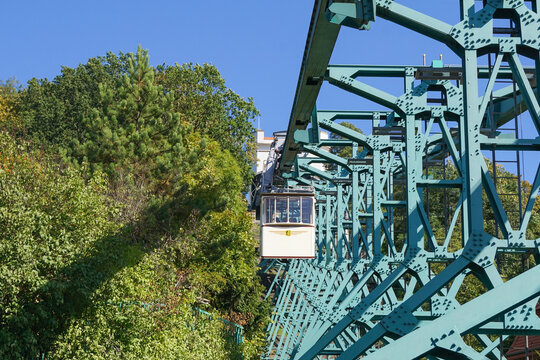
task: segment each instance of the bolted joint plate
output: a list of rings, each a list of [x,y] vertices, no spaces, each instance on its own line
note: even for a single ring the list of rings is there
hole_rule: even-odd
[[[458,331],[454,328],[449,331],[437,336],[431,337],[430,340],[433,347],[444,349],[453,352],[457,354],[461,353],[469,347],[465,344]]]
[[[432,315],[438,317],[442,316],[455,309],[459,307],[459,303],[455,299],[441,296],[433,296],[431,303],[431,309]]]
[[[501,51],[511,50],[517,46],[522,46],[530,48],[532,50],[538,50],[540,45],[539,29],[540,21],[540,16],[525,6],[523,0],[490,0],[485,7],[466,19],[454,26],[450,32],[450,36],[465,49],[470,50],[479,50],[491,46],[497,45],[505,47]],[[507,9],[515,12],[519,21],[518,27],[522,30],[520,36],[502,38],[493,35],[493,17],[497,9]]]
[[[340,308],[341,307],[335,307],[332,309],[327,309],[323,314],[323,319],[329,321],[333,323],[337,323],[338,322],[342,319],[348,314],[348,310]]]
[[[428,256],[428,253],[420,249],[410,249],[405,256],[403,263],[403,265],[415,272],[417,274],[428,270],[427,260]]]
[[[495,258],[497,247],[497,239],[490,235],[484,232],[478,233],[477,231],[476,233],[472,233],[462,253],[463,256],[481,267],[486,268],[492,265]]]
[[[414,330],[418,323],[418,320],[414,316],[411,311],[403,306],[400,306],[380,321],[380,324],[388,331],[398,335],[403,336],[409,333]]]
[[[517,248],[519,249],[526,248],[526,240],[525,233],[522,231],[516,230],[518,231],[511,231],[508,235],[508,247],[511,248]]]
[[[524,330],[540,329],[540,318],[536,314],[536,306],[538,299],[534,299],[506,313],[504,317],[504,329],[520,330]]]

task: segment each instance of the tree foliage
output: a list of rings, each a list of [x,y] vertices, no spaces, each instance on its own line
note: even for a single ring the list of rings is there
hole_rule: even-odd
[[[62,67],[61,73],[52,80],[34,78],[29,81],[27,86],[21,93],[21,116],[27,136],[42,146],[50,147],[52,151],[56,151],[58,147],[67,147],[73,140],[82,141],[84,133],[83,119],[89,116],[93,109],[100,107],[101,99],[99,86],[113,86],[126,72],[129,55],[121,53],[117,56],[111,52],[102,57],[90,58],[86,64],[81,64],[75,68]]]
[[[251,182],[251,165],[254,160],[253,153],[255,149],[254,129],[252,121],[259,113],[255,106],[252,98],[244,99],[230,89],[225,86],[225,81],[215,67],[209,64],[202,65],[189,63],[190,64],[168,66],[162,65],[157,68],[158,73],[157,82],[174,95],[173,106],[174,110],[180,113],[193,126],[194,130],[218,142],[223,150],[227,150],[235,157],[241,166],[242,174],[244,181]]]
[[[148,52],[139,49],[136,55],[121,52],[117,55],[109,53],[104,56],[92,58],[75,68],[63,67],[62,73],[51,81],[44,79],[32,79],[22,93],[22,107],[21,118],[25,125],[24,130],[35,142],[74,157],[81,162],[85,156],[102,156],[105,161],[107,153],[117,149],[122,156],[133,153],[140,157],[151,152],[147,143],[157,137],[159,142],[168,142],[174,146],[178,140],[174,138],[164,139],[164,135],[172,135],[175,131],[182,133],[178,124],[187,125],[200,134],[218,142],[223,150],[228,150],[237,160],[244,183],[248,184],[252,180],[250,171],[254,156],[253,118],[259,114],[251,98],[245,99],[227,87],[217,68],[209,64],[161,65],[155,68],[148,65]],[[138,125],[149,132],[136,135],[128,125],[129,121],[135,121],[139,112],[141,117],[153,117],[153,121],[148,119],[133,126],[136,131]],[[111,137],[101,150],[96,143],[96,137]],[[105,133],[95,132],[102,123],[109,125]],[[116,132],[118,138],[114,138],[115,131],[123,129],[122,133]],[[108,120],[116,119],[117,123],[109,124]],[[126,139],[132,148],[126,148]],[[150,147],[159,149],[158,144]],[[133,70],[140,71],[136,75]],[[128,107],[123,108],[121,102]],[[88,148],[84,150],[84,142]]]
[[[21,102],[20,98],[19,87],[15,79],[9,79],[4,82],[0,81],[0,129],[12,133],[16,131],[22,127],[20,115]]]
[[[176,359],[180,358],[199,359],[239,359],[238,350],[228,344],[223,334],[223,324],[216,319],[200,318],[193,310],[194,294],[182,289],[174,288],[177,283],[175,268],[168,263],[162,250],[152,254],[144,254],[136,265],[123,268],[108,282],[96,290],[92,296],[92,303],[84,310],[79,318],[71,318],[53,346],[51,353],[53,359],[77,358],[86,359],[108,359],[112,358],[133,359]]]
[[[165,181],[173,169],[179,167],[184,155],[183,137],[186,133],[186,125],[181,123],[179,114],[172,112],[172,95],[164,92],[161,86],[154,84],[154,70],[149,64],[148,54],[139,47],[137,55],[129,54],[127,73],[113,85],[99,84],[100,100],[100,107],[92,109],[90,113],[83,118],[82,126],[83,128],[81,141],[73,140],[64,152],[69,159],[78,163],[88,162],[96,170],[104,170],[115,180],[120,172],[133,174],[161,182]]]
[[[90,295],[87,290],[85,280],[87,274],[78,272],[83,269],[64,266],[90,254],[93,244],[115,230],[118,226],[110,220],[116,210],[105,201],[106,182],[104,177],[97,173],[87,183],[72,169],[61,175],[51,167],[42,164],[29,154],[20,151],[9,137],[3,134],[0,138],[0,228],[0,299],[2,312],[0,316],[0,353],[2,358],[23,357],[35,354],[46,344],[51,342],[56,331],[60,329],[65,318],[77,308],[81,299]],[[93,282],[101,273],[95,273]],[[75,281],[77,271],[81,277]]]
[[[269,306],[262,300],[251,223],[242,194],[251,158],[251,121],[257,112],[251,99],[245,100],[227,88],[217,69],[209,65],[162,66],[156,69],[150,66],[147,52],[139,48],[137,54],[110,54],[92,59],[74,69],[66,67],[53,81],[32,79],[24,90],[8,84],[0,95],[0,130],[9,130],[16,140],[6,133],[0,134],[0,309],[0,358],[30,358],[45,352],[49,358],[202,358],[233,359],[242,351],[245,359],[256,358],[263,343],[263,334]],[[221,322],[201,320],[191,312],[194,305],[245,326],[246,342],[241,348],[223,341]],[[159,304],[159,310],[138,305],[119,308],[118,304],[138,304]],[[14,126],[5,126],[7,117]]]

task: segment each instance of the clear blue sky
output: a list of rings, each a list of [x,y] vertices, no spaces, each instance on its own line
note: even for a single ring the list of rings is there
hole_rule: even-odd
[[[294,94],[314,0],[274,1],[223,1],[213,0],[199,1],[165,0],[146,1],[134,0],[97,0],[87,1],[65,0],[41,1],[2,1],[0,5],[3,20],[0,24],[2,55],[0,59],[0,80],[15,76],[23,84],[33,77],[43,77],[52,78],[60,73],[61,66],[73,67],[93,56],[103,55],[108,51],[135,52],[139,43],[149,51],[152,65],[163,63],[212,63],[220,70],[229,87],[244,97],[252,96],[262,114],[261,124],[268,132],[286,128]]]
[[[139,44],[149,50],[151,63],[155,65],[163,63],[212,63],[220,70],[229,87],[244,97],[253,97],[261,115],[261,126],[267,134],[287,128],[314,0],[286,0],[274,1],[252,0],[222,1],[144,0],[95,0],[91,1],[61,0],[43,1],[29,0],[25,1],[1,1],[0,8],[3,17],[0,27],[2,54],[0,58],[0,80],[15,76],[23,86],[32,77],[51,79],[60,73],[61,66],[74,67],[92,57],[104,54],[108,51],[134,52]],[[443,45],[381,19],[375,22],[371,31],[361,32],[346,28],[342,29],[331,62],[335,64],[396,64],[419,65],[425,52],[429,62],[443,54],[445,63],[457,64],[460,60]],[[318,103],[318,109],[375,109],[380,107],[324,84]],[[399,0],[403,4],[421,10],[451,24],[459,22],[459,7],[457,1]],[[393,89],[393,82],[371,83],[400,96],[401,88]]]
[[[252,96],[261,112],[261,126],[267,133],[287,128],[314,0],[265,1],[255,0],[221,1],[215,0],[198,1],[166,0],[145,1],[135,0],[82,1],[66,0],[31,1],[2,1],[0,5],[3,20],[0,24],[1,43],[4,55],[0,57],[0,80],[15,76],[23,85],[32,77],[51,79],[59,73],[62,66],[73,67],[93,56],[102,55],[109,51],[136,51],[138,44],[149,50],[152,64],[183,62],[212,63],[220,70],[229,87],[244,97]],[[343,30],[336,48],[333,63],[392,64],[419,64],[423,52],[428,53],[428,58],[437,58],[443,47],[428,40],[428,46],[414,39],[414,34],[381,20],[372,31],[362,33],[348,29]],[[329,102],[323,101],[321,106],[355,108],[359,99],[329,95]],[[435,5],[435,11],[445,7],[454,9],[456,20],[458,15],[454,2],[442,1],[447,5]],[[391,42],[398,34],[404,38],[403,42]]]

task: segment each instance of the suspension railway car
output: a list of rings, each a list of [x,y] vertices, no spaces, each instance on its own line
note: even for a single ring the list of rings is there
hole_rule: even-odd
[[[284,192],[267,193],[261,195],[261,244],[260,249],[262,258],[315,258],[315,193],[311,190],[307,191],[295,190],[281,190]]]

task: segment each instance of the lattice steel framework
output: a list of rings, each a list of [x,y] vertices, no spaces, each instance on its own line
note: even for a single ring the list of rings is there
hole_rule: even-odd
[[[361,0],[341,1],[322,0],[316,1],[289,127],[277,176],[287,179],[287,185],[313,185],[317,192],[317,259],[267,263],[276,275],[271,291],[274,306],[265,359],[312,359],[316,358],[361,359],[503,359],[502,339],[515,335],[540,335],[540,320],[534,311],[540,295],[540,234],[532,232],[530,225],[537,221],[539,204],[535,205],[540,185],[540,107],[535,88],[539,69],[540,21],[536,1],[512,0],[487,0],[476,6],[474,0],[459,0],[461,21],[453,26],[390,0]],[[377,18],[395,23],[443,43],[461,58],[462,66],[446,67],[436,61],[431,67],[395,66],[328,65],[330,56],[341,25],[366,31]],[[502,152],[533,154],[526,166],[537,169],[531,186],[523,186],[517,177],[519,201],[511,202],[497,185],[497,169],[483,155]],[[322,111],[315,109],[315,101],[323,81],[384,106],[388,111]],[[364,77],[402,78],[403,94],[397,97],[362,81]],[[518,256],[529,265],[506,279],[502,259]],[[534,129],[523,136],[502,129],[513,122],[518,115]],[[369,121],[372,133],[365,135],[340,124],[339,120]],[[332,146],[351,147],[350,157],[339,156],[327,149]],[[472,299],[464,288],[475,283],[484,288]],[[442,213],[430,213],[430,201],[443,201]],[[320,128],[341,138],[320,140]],[[489,54],[495,61],[479,67],[479,57]],[[498,18],[508,19],[508,27],[493,25]],[[527,57],[535,66],[526,69],[522,64]],[[314,163],[326,163],[328,171],[319,170]],[[309,158],[296,156],[302,151],[316,155]],[[496,87],[501,80],[510,80],[509,86]]]

